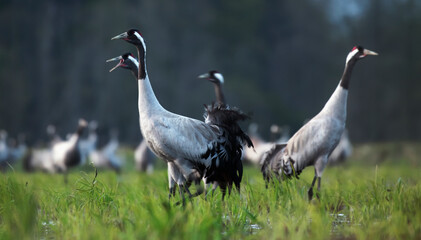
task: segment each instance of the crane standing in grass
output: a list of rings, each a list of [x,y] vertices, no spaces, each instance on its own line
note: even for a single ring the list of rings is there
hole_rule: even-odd
[[[88,124],[85,119],[80,119],[78,125],[76,132],[72,134],[68,140],[63,141],[56,143],[52,147],[51,157],[54,165],[56,169],[60,172],[67,173],[68,169],[76,166],[82,163],[82,159],[78,144],[81,136],[84,130]],[[65,176],[65,181],[67,181],[66,174]]]
[[[199,78],[206,79],[213,83],[214,87],[217,105],[214,109],[214,115],[206,119],[211,124],[215,124],[219,126],[224,127],[223,125],[230,126],[231,129],[238,129],[236,131],[241,131],[241,129],[236,122],[227,123],[228,118],[221,119],[219,115],[224,113],[230,111],[230,107],[227,104],[225,100],[225,96],[222,89],[222,86],[224,82],[224,78],[222,74],[215,70],[210,71],[210,72],[200,75]],[[235,166],[233,174],[230,175],[235,177],[226,183],[213,182],[212,194],[218,185],[222,184],[226,184],[228,186],[229,194],[231,191],[232,181],[240,193],[240,183],[242,178],[243,172],[242,156],[235,159]],[[240,134],[246,137],[242,140],[247,143],[248,147],[253,147],[251,140],[248,136],[243,133]],[[237,145],[233,148],[241,148],[241,141],[237,141]],[[232,133],[233,136],[237,135],[237,133]],[[211,111],[207,111],[208,115]],[[235,140],[230,141],[235,143]],[[235,173],[238,172],[238,175]]]
[[[317,179],[318,183],[317,189],[320,190],[321,179],[325,166],[327,165],[329,156],[338,144],[341,136],[345,128],[348,90],[352,71],[357,61],[368,55],[378,55],[374,52],[359,46],[353,48],[346,58],[345,69],[339,84],[334,92],[321,111],[294,134],[292,138],[285,144],[279,144],[274,146],[265,156],[262,167],[262,172],[265,180],[269,180],[272,174],[290,177],[294,176],[297,177],[305,167],[312,165],[315,167],[315,174],[311,186],[308,191],[309,201],[313,196],[313,188]]]
[[[191,181],[198,182],[203,175],[208,182],[218,182],[224,197],[226,188],[230,189],[233,183],[239,188],[240,177],[242,172],[237,171],[236,161],[236,157],[241,158],[241,153],[242,145],[238,145],[239,141],[246,141],[245,134],[239,129],[237,124],[238,118],[247,117],[236,110],[225,109],[221,110],[220,108],[213,105],[207,107],[205,115],[207,120],[205,123],[195,120],[200,123],[200,127],[204,130],[209,129],[213,132],[220,135],[215,135],[217,141],[212,141],[208,145],[211,149],[206,150],[201,154],[193,157],[201,159],[206,159],[212,156],[213,158],[208,163],[210,167],[206,167],[206,163],[197,163],[193,170],[203,173],[196,179],[186,179],[181,188],[185,188],[191,197],[192,196],[186,187]],[[137,69],[138,61],[129,53],[106,61],[120,61],[111,71],[119,67],[132,70],[133,74],[137,75],[134,69]],[[174,178],[174,170],[177,166],[175,162],[168,161],[169,178],[170,188],[170,196],[173,195],[175,190],[174,185],[176,182]],[[172,153],[175,154],[184,154],[185,149],[179,149],[180,153]],[[180,194],[183,195],[183,190],[180,188]],[[185,144],[189,144],[190,140],[186,140]],[[197,149],[192,149],[189,151],[197,151]],[[200,131],[196,137],[200,137]],[[186,133],[180,133],[181,135]],[[214,154],[212,151],[216,151]],[[224,117],[229,119],[224,119]],[[215,147],[218,149],[213,149]]]
[[[158,101],[152,89],[146,69],[146,46],[143,38],[138,30],[132,29],[112,38],[113,39],[122,39],[136,46],[139,58],[139,69],[137,77],[139,94],[138,97],[138,105],[141,131],[149,146],[153,152],[168,163],[170,193],[175,195],[175,184],[179,185],[179,192],[184,204],[184,192],[186,191],[190,197],[201,194],[203,190],[199,189],[196,194],[192,195],[188,188],[189,181],[200,185],[200,180],[204,177],[210,182],[226,182],[233,178],[232,175],[235,170],[235,158],[241,158],[242,144],[240,149],[235,148],[237,140],[245,137],[240,135],[236,136],[232,136],[232,132],[229,128],[207,123],[194,119],[172,113],[163,108]],[[241,120],[244,116],[232,113],[229,117],[233,120]],[[224,196],[227,185],[220,185],[222,191]],[[207,109],[208,114],[207,117],[212,117],[212,109]],[[120,65],[125,60],[120,60]],[[231,142],[234,138],[235,142]]]

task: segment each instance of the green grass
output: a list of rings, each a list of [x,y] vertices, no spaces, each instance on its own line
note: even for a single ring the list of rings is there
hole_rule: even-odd
[[[203,195],[194,199],[184,207],[173,205],[180,197],[168,202],[167,170],[163,167],[152,175],[141,174],[128,169],[119,175],[109,171],[100,171],[95,180],[95,172],[88,167],[71,171],[67,186],[62,175],[51,175],[40,173],[28,174],[21,172],[18,168],[0,176],[0,239],[345,239],[421,239],[421,174],[420,163],[409,158],[389,155],[376,162],[371,154],[366,155],[367,146],[361,146],[355,151],[354,158],[345,165],[327,168],[322,179],[321,200],[307,201],[307,190],[313,176],[313,167],[307,168],[298,180],[272,184],[267,190],[258,169],[250,166],[245,169],[241,195],[233,194],[222,203],[219,191],[205,202]],[[375,152],[380,148],[372,145],[370,152]]]

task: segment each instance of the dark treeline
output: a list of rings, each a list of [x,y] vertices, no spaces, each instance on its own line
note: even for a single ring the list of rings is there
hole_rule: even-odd
[[[348,113],[348,126],[351,139],[357,141],[419,140],[421,136],[421,111],[418,110],[421,102],[421,4],[414,0],[351,0],[357,11],[347,14],[346,5],[333,0],[294,0],[196,1],[192,0],[110,1],[51,1],[47,0],[29,1],[5,0],[0,3],[0,120],[0,129],[7,129],[12,136],[24,131],[32,142],[45,136],[45,127],[51,123],[56,125],[60,133],[64,134],[74,129],[78,118],[97,119],[102,129],[118,128],[122,139],[127,142],[138,142],[140,138],[137,107],[137,84],[129,72],[121,70],[109,73],[111,66],[105,60],[136,49],[122,41],[110,41],[111,37],[130,28],[139,28],[147,42],[147,54],[148,72],[155,91],[163,106],[174,112],[201,119],[204,103],[210,103],[214,98],[212,84],[196,78],[200,74],[215,68],[223,73],[226,81],[224,86],[228,102],[252,114],[252,121],[258,123],[261,134],[266,135],[271,124],[290,125],[295,132],[306,119],[312,117],[321,109],[337,85],[343,70],[346,55],[354,45],[359,44],[381,55],[360,61],[354,71],[350,89]]]

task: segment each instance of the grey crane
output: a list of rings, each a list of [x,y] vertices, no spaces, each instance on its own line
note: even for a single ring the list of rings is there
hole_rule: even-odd
[[[114,37],[112,39],[122,39],[136,46],[138,53],[139,65],[139,69],[137,77],[139,94],[138,97],[138,106],[141,132],[153,152],[168,163],[168,171],[170,176],[169,183],[170,192],[175,192],[175,184],[179,185],[179,191],[184,205],[184,190],[188,193],[190,197],[193,197],[188,188],[188,182],[194,182],[199,185],[201,180],[204,176],[209,182],[220,181],[224,181],[228,178],[232,178],[231,174],[235,171],[234,158],[241,157],[241,153],[242,149],[233,149],[234,143],[230,142],[233,138],[227,129],[219,126],[169,112],[161,106],[152,89],[146,69],[146,46],[143,37],[137,29],[132,29]],[[224,194],[227,186],[220,186]],[[211,113],[206,117],[212,117],[212,110],[206,110]],[[194,196],[201,194],[203,190],[199,190]],[[125,61],[120,61],[119,65]]]
[[[317,189],[320,190],[321,179],[324,169],[328,162],[328,158],[337,145],[344,130],[346,121],[346,113],[348,90],[352,71],[357,61],[368,55],[379,55],[360,46],[356,46],[351,51],[346,58],[345,69],[341,79],[337,87],[321,111],[295,133],[286,144],[277,144],[268,152],[267,152],[262,165],[262,171],[264,178],[268,181],[273,173],[278,176],[280,175],[288,177],[297,177],[305,167],[314,165],[315,171],[315,175],[308,191],[309,201],[313,196],[313,188],[317,179],[318,183]]]
[[[62,141],[60,136],[56,133],[56,129],[54,125],[51,124],[46,127],[46,132],[49,138],[49,141],[46,148],[41,149],[29,148],[28,152],[23,159],[23,167],[24,171],[28,172],[41,171],[48,173],[55,173],[57,170],[54,165],[52,158],[51,150],[53,146],[57,143]]]
[[[230,109],[229,105],[225,102],[225,96],[222,89],[222,86],[224,82],[224,78],[222,74],[216,70],[212,70],[206,73],[199,76],[197,78],[206,79],[213,83],[215,92],[216,100],[219,109],[224,109],[221,111],[229,111]],[[235,171],[238,172],[238,176],[231,180],[226,183],[216,182],[213,183],[213,187],[212,192],[213,193],[218,185],[225,184],[228,186],[229,194],[231,191],[232,184],[231,181],[233,182],[239,193],[240,189],[240,183],[242,178],[243,170],[242,157],[238,158],[235,158]],[[218,123],[222,120],[222,119],[214,115],[214,116],[207,119],[210,124],[216,124],[220,126],[222,125]],[[228,123],[223,121],[226,121],[226,119],[221,122],[225,125],[229,125],[231,129],[232,128],[241,129],[236,122]],[[244,134],[245,138],[245,143],[246,141],[248,147],[253,147],[251,140],[248,136]],[[243,133],[234,133],[231,135],[238,135]],[[237,176],[236,174],[232,174],[232,176]],[[237,144],[241,144],[241,142],[237,142]]]
[[[219,126],[227,132],[226,136],[235,136],[239,137],[240,141],[234,137],[229,140],[227,146],[231,150],[227,152],[233,152],[238,155],[242,148],[241,141],[243,140],[251,144],[251,142],[245,134],[241,130],[237,123],[240,118],[248,118],[237,109],[229,109],[227,105],[221,106],[210,105],[206,107],[205,119],[207,124]],[[224,180],[220,180],[213,186],[221,186],[222,192],[224,197],[226,187],[230,191],[233,184],[239,189],[242,176],[242,162],[238,163],[239,159],[233,162],[237,165],[231,169],[235,172],[224,175]],[[107,60],[107,62],[119,60],[120,62],[113,68],[109,71],[112,71],[118,67],[120,67],[131,70],[134,75],[137,76],[138,63],[131,53],[126,53],[121,56]],[[168,161],[170,187],[173,183],[171,175],[172,163]],[[170,196],[174,193],[170,192]],[[234,149],[238,149],[235,152]]]
[[[78,144],[80,153],[81,153],[81,165],[85,164],[87,159],[94,150],[95,152],[98,138],[96,130],[97,130],[98,126],[98,122],[94,120],[93,120],[91,121],[90,121],[87,127],[88,129],[88,137],[84,139],[80,139]]]
[[[25,142],[25,137],[23,134],[19,134],[18,139],[16,140],[12,138],[7,139],[8,133],[4,130],[0,130],[0,169],[1,171],[5,171],[9,168],[13,169],[14,164],[25,156],[27,152],[27,148]]]
[[[17,141],[15,139],[11,138],[7,139],[8,133],[4,130],[0,130],[0,169],[1,171],[5,171],[9,168],[13,169],[13,165],[25,155],[27,151],[26,145],[24,142],[25,136],[22,134],[19,135]]]
[[[110,131],[110,138],[108,142],[102,149],[98,150],[96,149],[90,153],[90,159],[93,165],[97,168],[108,168],[113,170],[117,173],[120,173],[121,168],[123,164],[122,159],[117,155],[117,151],[119,146],[118,135],[118,131],[114,129]]]
[[[62,141],[57,143],[52,146],[51,155],[52,160],[55,167],[59,172],[67,172],[68,168],[76,166],[81,163],[81,154],[78,145],[81,135],[88,124],[84,119],[80,119],[78,123],[78,127],[75,133],[72,134],[68,140]]]

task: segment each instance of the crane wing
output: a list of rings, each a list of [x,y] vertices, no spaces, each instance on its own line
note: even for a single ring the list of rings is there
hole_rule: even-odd
[[[340,130],[344,128],[344,124],[333,118],[317,118],[317,116],[306,124],[288,141],[285,153],[290,158],[297,162],[298,171],[309,165],[313,165],[317,158],[323,155],[329,155],[337,145],[340,135],[337,134]]]

